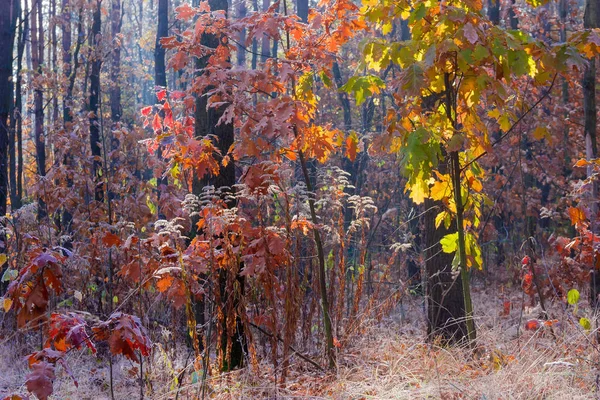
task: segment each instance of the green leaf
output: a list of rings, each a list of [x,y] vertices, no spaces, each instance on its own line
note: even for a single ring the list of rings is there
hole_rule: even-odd
[[[587,331],[591,330],[591,321],[587,318],[583,317],[579,319],[579,324]]]
[[[18,271],[15,269],[6,269],[1,279],[2,282],[12,281],[17,278],[18,274]]]
[[[146,203],[152,214],[156,214],[157,213],[157,209],[156,205],[152,202],[150,197],[151,196],[147,195],[147,199]]]
[[[567,300],[570,305],[576,305],[578,302],[580,298],[580,294],[578,290],[576,289],[570,289],[567,295]]]
[[[384,87],[385,89],[385,83],[379,77],[368,75],[370,76],[354,77],[350,78],[344,86],[340,87],[340,90],[348,93],[354,93],[357,105],[360,105],[366,101],[366,99],[374,94],[379,94]]]

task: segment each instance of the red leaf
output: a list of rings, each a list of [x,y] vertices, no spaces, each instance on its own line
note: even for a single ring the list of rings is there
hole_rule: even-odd
[[[503,303],[503,314],[501,315],[508,315],[510,314],[511,304],[510,300],[505,300]]]
[[[188,4],[183,4],[183,5],[176,8],[175,10],[176,14],[176,18],[182,20],[188,20],[193,17],[196,13],[196,11]]]
[[[45,361],[41,361],[31,366],[32,371],[26,377],[26,383],[27,390],[35,395],[38,399],[43,400],[47,399],[53,392],[53,382],[55,378],[55,366]]]
[[[156,95],[159,102],[162,102],[164,99],[166,95],[166,91],[167,90],[163,89],[159,91],[158,91]]]
[[[155,133],[158,133],[162,128],[161,118],[160,118],[158,114],[155,114],[152,124],[152,127]]]
[[[530,257],[528,256],[524,256],[522,260],[522,265],[529,265],[530,261]]]
[[[149,106],[141,109],[141,113],[143,116],[147,116],[151,113],[152,107],[153,106]]]
[[[107,340],[112,354],[121,354],[133,361],[139,361],[134,351],[138,349],[143,356],[149,356],[152,345],[148,337],[145,329],[137,317],[119,312],[112,314],[107,321],[98,324],[92,328],[96,338],[99,340]]]

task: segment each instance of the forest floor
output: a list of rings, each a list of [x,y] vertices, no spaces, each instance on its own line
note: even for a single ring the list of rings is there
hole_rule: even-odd
[[[324,373],[297,357],[292,358],[286,384],[280,384],[280,372],[266,359],[255,367],[207,378],[205,398],[230,399],[529,399],[598,399],[599,365],[600,354],[594,329],[586,332],[578,323],[579,316],[588,316],[582,303],[577,316],[562,303],[551,304],[550,314],[559,321],[551,327],[542,325],[538,330],[524,330],[525,321],[539,317],[539,308],[523,307],[523,296],[517,292],[509,298],[492,287],[473,290],[478,333],[477,348],[474,352],[466,348],[444,347],[424,341],[423,297],[406,298],[387,319],[377,322],[369,320],[364,327],[364,331],[339,350],[337,369],[331,373]],[[144,397],[152,399],[201,399],[202,386],[198,375],[180,354],[173,361],[160,348],[144,366],[146,384]],[[52,399],[110,399],[108,372],[105,359],[96,361],[86,351],[69,353],[68,362],[79,385],[75,386],[67,374],[59,373]],[[25,393],[24,382],[27,371],[23,347],[10,340],[1,340],[0,345],[0,398],[11,393]],[[137,366],[130,362],[116,360],[113,369],[115,399],[141,399]],[[174,378],[186,363],[189,367],[180,385]],[[509,315],[502,315],[504,300],[510,300],[513,305]],[[32,347],[35,338],[28,338]],[[594,317],[591,326],[597,326]]]

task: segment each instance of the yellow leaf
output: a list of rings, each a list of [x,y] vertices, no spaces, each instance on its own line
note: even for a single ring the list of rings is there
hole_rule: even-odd
[[[443,181],[436,181],[430,189],[430,195],[431,199],[438,201],[451,196],[451,192],[452,193],[447,180]]]
[[[539,126],[534,130],[533,135],[535,139],[540,140],[545,138],[548,139],[550,138],[550,134],[547,128]]]
[[[437,229],[446,218],[448,214],[448,212],[446,211],[442,211],[436,216],[435,221],[435,228]]]
[[[13,302],[12,299],[8,298],[5,298],[3,301],[3,308],[5,312],[8,312],[11,308]]]
[[[428,188],[424,181],[419,178],[412,186],[407,182],[406,189],[410,190],[410,197],[415,204],[422,204],[427,196],[428,198],[427,192]]]
[[[503,114],[498,120],[498,122],[502,131],[506,132],[510,129],[512,125],[508,116],[509,115]]]
[[[586,159],[581,159],[577,161],[577,163],[573,166],[578,167],[586,167],[590,164],[589,163]]]
[[[492,117],[493,118],[498,119],[500,116],[500,110],[497,108],[496,108],[493,110],[488,111],[488,116]]]

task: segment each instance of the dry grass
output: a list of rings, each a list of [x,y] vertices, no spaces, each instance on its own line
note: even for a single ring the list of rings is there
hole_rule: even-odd
[[[553,327],[555,338],[547,327],[535,332],[518,329],[527,319],[536,317],[537,309],[526,310],[521,317],[519,295],[515,295],[512,303],[518,305],[509,316],[500,317],[501,301],[495,293],[480,292],[474,294],[478,313],[478,346],[475,352],[465,348],[448,348],[425,342],[422,299],[414,298],[397,307],[394,316],[378,323],[373,322],[340,351],[338,369],[332,374],[323,374],[294,356],[289,376],[285,384],[280,383],[279,371],[266,361],[253,368],[207,378],[205,397],[223,399],[519,399],[588,399],[597,397],[596,383],[599,354],[594,332],[584,332],[558,303],[550,313],[561,321]],[[191,364],[187,362],[186,374],[180,386],[173,378],[186,364],[184,346],[180,350],[171,356],[157,347],[152,360],[144,367],[146,383],[145,397],[155,399],[174,399],[178,391],[180,399],[201,398],[202,381],[193,377]],[[85,353],[71,353],[68,360],[79,383],[79,389],[62,373],[55,385],[55,399],[110,399],[108,372],[105,361],[96,361]],[[26,346],[3,341],[0,348],[0,395],[15,392],[24,392],[23,382],[27,369],[19,350]],[[141,397],[136,365],[120,360],[114,365],[115,399],[136,399]]]

